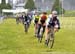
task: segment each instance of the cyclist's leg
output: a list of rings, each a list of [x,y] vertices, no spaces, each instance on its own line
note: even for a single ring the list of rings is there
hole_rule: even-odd
[[[44,35],[46,25],[44,21],[43,28],[43,33]]]
[[[28,21],[24,21],[24,29],[26,33],[27,31],[27,25],[28,27],[27,22]]]
[[[59,29],[58,30],[59,26],[57,25],[55,25],[54,28],[54,32],[57,32]]]
[[[24,25],[24,19],[23,17],[22,22]]]
[[[35,36],[37,36],[37,26],[36,22],[34,26],[35,28],[34,27]]]
[[[48,33],[50,30],[50,29],[47,25],[46,28],[45,37],[45,41],[49,40],[48,39]]]
[[[37,35],[39,36],[40,31],[41,27],[41,24],[38,24],[38,30]]]
[[[36,36],[38,27],[38,21],[35,20],[34,22],[35,22],[34,26],[35,28],[34,27],[35,34]]]
[[[24,24],[24,30],[26,33],[26,24]]]
[[[55,31],[54,33],[54,27],[52,27],[51,30],[51,36],[50,40],[54,40],[54,35]]]
[[[30,23],[28,22],[27,21],[28,29],[30,27]]]
[[[36,32],[36,22],[34,25],[35,29],[34,27],[35,34]]]
[[[16,18],[16,23],[19,24],[19,17]]]
[[[43,32],[42,36],[44,34],[45,30],[45,26],[43,26]]]
[[[59,29],[55,27],[54,28],[54,32],[57,32]]]

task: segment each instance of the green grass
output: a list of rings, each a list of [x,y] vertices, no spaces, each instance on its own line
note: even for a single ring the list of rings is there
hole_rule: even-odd
[[[60,19],[61,23],[61,27],[60,31],[55,34],[55,43],[53,49],[50,49],[44,45],[44,38],[42,43],[38,43],[37,38],[34,37],[34,25],[32,24],[29,30],[29,32],[27,35],[24,31],[24,28],[22,24],[17,25],[15,19],[9,19],[11,18],[4,20],[4,23],[0,24],[0,54],[74,54],[72,53],[71,52],[75,52],[75,18],[71,17],[64,17]],[[70,52],[71,53],[68,53],[66,52]],[[54,53],[51,53],[52,52]],[[65,53],[62,53],[63,52]]]
[[[74,13],[75,15],[75,11],[74,10],[70,11],[72,10],[68,11],[65,11],[64,15],[62,16],[69,17],[75,17]]]

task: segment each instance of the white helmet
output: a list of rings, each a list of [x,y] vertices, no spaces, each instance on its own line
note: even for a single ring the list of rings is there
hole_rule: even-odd
[[[56,12],[58,11],[52,11],[52,15],[55,17],[56,17],[58,13]]]
[[[52,15],[53,14],[57,15],[58,14],[57,11],[52,11]]]

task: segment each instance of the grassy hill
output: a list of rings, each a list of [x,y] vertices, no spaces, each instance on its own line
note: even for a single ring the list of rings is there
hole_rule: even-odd
[[[61,23],[61,27],[60,31],[55,34],[55,43],[53,49],[50,49],[44,45],[44,38],[42,43],[38,43],[37,38],[34,37],[34,27],[33,23],[30,27],[28,34],[27,35],[24,31],[24,28],[22,24],[17,25],[15,19],[9,19],[11,18],[4,20],[4,23],[0,24],[0,54],[51,54],[49,53],[56,54],[68,54],[66,53],[70,54],[72,53],[70,52],[75,52],[75,18],[71,17],[65,17],[60,19]],[[70,53],[68,53],[69,51]]]

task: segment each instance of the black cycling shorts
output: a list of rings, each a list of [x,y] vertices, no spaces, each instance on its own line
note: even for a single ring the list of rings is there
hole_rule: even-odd
[[[35,24],[37,24],[39,20],[40,19],[35,19]]]
[[[40,21],[43,25],[45,22],[45,20],[40,20]]]

